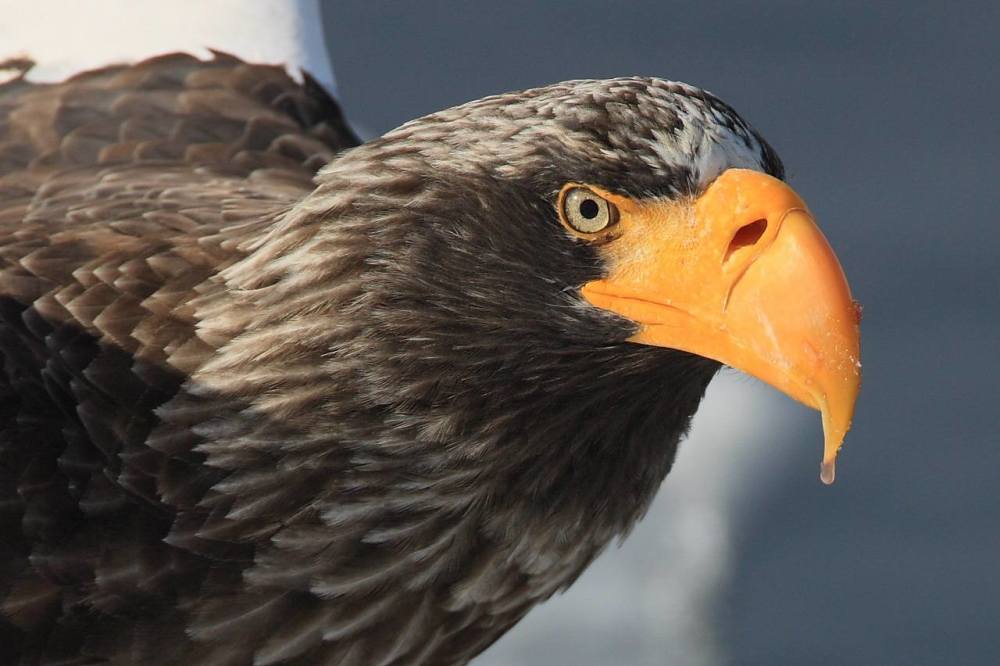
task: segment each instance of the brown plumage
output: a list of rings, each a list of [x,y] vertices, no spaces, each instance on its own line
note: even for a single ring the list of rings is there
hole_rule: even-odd
[[[625,344],[633,324],[584,305],[573,289],[603,272],[594,249],[561,233],[550,202],[563,181],[595,181],[644,195],[687,196],[715,176],[699,170],[744,163],[780,176],[781,167],[771,149],[724,104],[697,89],[648,79],[574,83],[486,100],[423,119],[333,159],[356,142],[334,102],[313,83],[296,84],[280,69],[246,64],[222,54],[208,62],[175,55],[85,74],[54,86],[15,80],[0,89],[0,664],[462,664],[480,652],[537,603],[569,585],[612,538],[623,535],[642,514],[672,462],[676,446],[718,364],[683,352]],[[674,160],[653,145],[664,127],[678,137]],[[699,123],[712,144],[683,144],[684,131]]]

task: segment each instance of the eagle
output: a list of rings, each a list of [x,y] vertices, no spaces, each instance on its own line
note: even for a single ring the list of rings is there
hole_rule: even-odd
[[[467,664],[540,602],[567,588],[613,539],[625,535],[645,511],[665,476],[710,380],[723,364],[744,370],[823,413],[825,439],[822,476],[828,481],[860,387],[858,316],[838,261],[768,143],[726,103],[694,86],[645,77],[573,81],[485,98],[420,118],[360,145],[337,104],[315,80],[218,52],[207,59],[176,53],[39,85],[17,75],[0,90],[0,664],[372,665]]]

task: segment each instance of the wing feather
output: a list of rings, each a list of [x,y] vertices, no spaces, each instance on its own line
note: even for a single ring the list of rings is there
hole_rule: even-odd
[[[222,474],[205,466],[195,448],[203,440],[191,430],[208,416],[175,409],[168,427],[155,412],[227,338],[219,330],[200,336],[193,299],[226,297],[217,273],[241,257],[240,244],[309,192],[315,169],[357,142],[333,100],[316,83],[295,84],[281,68],[250,65],[221,53],[209,62],[174,53],[140,63],[84,73],[60,84],[35,85],[19,78],[0,86],[0,532],[0,660],[4,663],[180,663],[195,654],[185,625],[199,626],[190,612],[195,600],[241,586],[239,571],[253,556],[246,534],[222,529],[228,509],[199,505]],[[281,598],[245,611],[261,618],[240,626],[263,628],[286,603]],[[209,646],[198,663],[240,663]],[[266,501],[234,509],[252,513],[267,510]],[[293,654],[296,648],[274,644],[275,654]],[[220,576],[219,562],[233,562],[231,572]]]

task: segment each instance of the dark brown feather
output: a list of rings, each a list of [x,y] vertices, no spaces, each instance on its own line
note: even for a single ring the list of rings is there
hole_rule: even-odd
[[[334,104],[316,84],[297,85],[279,68],[248,65],[226,56],[207,62],[173,54],[130,67],[114,67],[81,75],[59,85],[31,85],[19,79],[0,87],[0,353],[3,362],[0,453],[0,663],[50,664],[77,653],[79,663],[191,663],[181,605],[190,606],[213,577],[204,573],[212,558],[245,559],[240,546],[197,534],[208,518],[178,513],[193,509],[219,475],[203,468],[192,447],[200,440],[182,426],[150,440],[155,408],[167,401],[225,337],[197,336],[195,312],[184,304],[218,291],[217,272],[241,257],[242,227],[231,243],[228,229],[246,219],[263,226],[309,192],[316,165],[357,143]],[[150,637],[176,621],[175,647],[160,651]],[[171,540],[198,547],[172,547]],[[98,636],[114,625],[114,635]]]
[[[705,92],[652,78],[573,82],[478,101],[412,122],[362,147],[356,144],[335,103],[309,78],[297,85],[281,68],[250,65],[222,53],[207,62],[175,53],[139,64],[85,73],[59,85],[35,85],[20,78],[0,87],[0,516],[0,664],[404,665],[465,664],[540,602],[570,585],[612,539],[625,535],[653,498],[717,364],[682,352],[627,344],[635,325],[582,303],[577,288],[606,270],[593,247],[570,238],[556,220],[552,197],[566,181],[598,182],[633,196],[689,196],[712,177],[697,166],[722,164],[697,153],[735,139],[741,164],[781,173],[776,156],[732,110]],[[705,145],[670,144],[684,127],[699,123]]]

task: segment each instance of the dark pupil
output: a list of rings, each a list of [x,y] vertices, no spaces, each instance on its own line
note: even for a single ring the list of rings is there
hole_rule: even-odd
[[[579,210],[582,216],[587,219],[593,219],[599,214],[599,205],[592,199],[586,199],[580,203]]]

